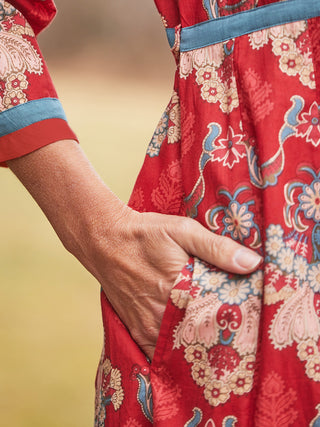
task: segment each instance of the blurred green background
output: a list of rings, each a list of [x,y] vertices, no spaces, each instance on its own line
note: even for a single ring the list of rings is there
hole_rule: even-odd
[[[99,302],[99,285],[63,248],[38,207],[9,170],[0,169],[0,191],[2,203],[0,217],[0,363],[0,425],[6,427],[87,427],[93,425],[94,409],[94,380],[103,340]],[[40,43],[57,89],[72,127],[79,136],[83,149],[104,180],[122,200],[127,201],[150,139],[171,92],[174,63],[168,48],[160,19],[151,0],[101,0],[90,2],[66,1],[58,0],[59,13],[55,21],[40,37]]]

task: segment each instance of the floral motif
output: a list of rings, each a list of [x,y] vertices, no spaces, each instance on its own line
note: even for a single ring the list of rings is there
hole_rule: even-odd
[[[255,357],[252,355],[248,356],[246,356],[240,363],[239,367],[241,372],[247,372],[248,375],[252,375],[253,377],[256,362],[255,361]]]
[[[232,238],[242,241],[250,235],[250,230],[253,226],[253,213],[248,211],[248,206],[244,204],[242,205],[236,202],[231,202],[229,206],[226,210],[226,214],[223,220],[225,227],[225,232],[231,234]]]
[[[280,59],[280,68],[282,71],[290,76],[294,76],[298,74],[302,69],[303,65],[303,56],[300,54],[293,52],[286,55],[282,55]]]
[[[298,278],[301,280],[306,280],[307,276],[308,268],[308,264],[305,258],[301,256],[296,256],[294,260],[293,267],[294,272],[297,278]]]
[[[300,73],[300,81],[301,81],[303,85],[307,86],[311,89],[315,89],[316,85],[315,79],[315,75],[314,66],[312,62],[310,62],[310,63],[304,66]]]
[[[320,143],[320,110],[318,104],[314,101],[310,108],[308,113],[302,113],[302,119],[303,119],[297,128],[297,136],[306,137],[306,142],[311,142],[313,146],[317,147]]]
[[[204,82],[202,87],[201,90],[201,96],[203,99],[209,103],[215,103],[223,98],[224,89],[220,82],[217,80],[210,80],[205,82]]]
[[[224,403],[229,399],[230,395],[230,389],[220,381],[213,381],[209,383],[208,383],[205,388],[204,395],[207,401],[213,406],[217,406],[222,403]]]
[[[236,89],[235,85],[232,85],[224,91],[224,94],[221,100],[220,107],[223,113],[227,113],[228,114],[232,112],[233,110],[239,106],[239,100],[238,93]]]
[[[284,247],[284,243],[281,237],[275,236],[273,236],[268,239],[265,245],[267,254],[274,257],[277,257],[280,250]]]
[[[309,264],[307,259],[306,246],[302,238],[298,235],[294,235],[289,238],[283,235],[283,230],[274,226],[271,230],[271,225],[267,230],[266,250],[267,254],[266,258],[267,264],[267,282],[271,285],[276,279],[278,282],[281,277],[285,278],[284,283],[294,285],[294,280],[301,285],[304,281],[308,280],[310,287],[315,286],[317,289],[317,282],[313,280],[317,275],[316,273],[318,264]],[[272,230],[279,235],[279,237],[272,235]],[[269,233],[272,237],[267,237]]]
[[[239,163],[242,158],[246,157],[246,149],[245,145],[243,141],[243,136],[240,134],[235,134],[233,128],[229,126],[227,134],[227,138],[220,138],[217,142],[212,153],[212,161],[222,162],[223,166],[227,166],[231,169],[235,164]]]
[[[240,281],[234,282],[224,283],[218,290],[219,299],[224,303],[231,305],[235,304],[239,305],[248,298],[248,295],[252,292],[251,289],[250,282],[245,281]]]
[[[163,143],[165,140],[169,144],[175,143],[179,141],[181,136],[180,125],[180,107],[179,98],[176,92],[174,92],[171,99],[169,104],[161,118],[155,131],[147,150],[147,154],[151,157],[155,157],[159,156],[160,150]]]
[[[217,78],[217,74],[213,66],[207,66],[203,68],[199,68],[199,69],[196,74],[196,81],[198,85],[202,85],[207,82],[212,80],[216,80]]]
[[[258,50],[269,43],[269,40],[272,40],[273,53],[278,56],[286,53],[291,50],[295,50],[294,40],[298,38],[306,29],[306,23],[303,21],[299,21],[279,26],[272,27],[268,29],[264,29],[260,31],[256,31],[249,35],[249,41],[252,48]]]
[[[16,74],[13,74],[9,76],[6,82],[6,87],[7,91],[16,90],[23,90],[27,89],[28,85],[28,82],[24,74],[20,73]]]
[[[287,205],[285,212],[285,216],[286,224],[293,227],[298,231],[304,231],[309,227],[303,224],[302,219],[300,214],[302,213],[305,220],[309,221],[312,220],[313,225],[320,222],[320,173],[316,174],[311,168],[307,167],[300,168],[300,172],[304,172],[314,179],[311,183],[298,182],[296,181],[289,183],[285,186],[285,194]],[[300,193],[296,197],[297,190],[300,189]]]
[[[310,265],[309,269],[308,270],[308,280],[314,292],[320,292],[320,263],[316,263],[315,265]]]
[[[25,94],[21,91],[17,90],[13,90],[9,92],[3,97],[3,103],[8,109],[19,105],[24,103],[27,102],[27,98]]]
[[[246,373],[248,372],[238,372],[237,374],[233,374],[230,378],[230,389],[232,390],[234,394],[239,395],[244,395],[242,394],[247,393],[252,389],[253,383],[253,379],[252,375]]]
[[[211,374],[211,370],[207,363],[205,362],[196,362],[198,363],[193,363],[191,371],[192,375],[192,377],[195,381],[197,385],[202,386],[204,386],[209,381]]]
[[[305,341],[301,341],[298,345],[298,357],[299,357],[301,361],[305,361],[309,359],[309,358],[319,354],[318,348],[317,348],[316,344],[313,339],[309,339]]]
[[[278,254],[278,264],[280,268],[280,269],[287,273],[291,273],[293,270],[294,251],[289,248],[282,248]]]
[[[266,231],[267,237],[269,238],[274,236],[281,237],[283,236],[284,232],[282,228],[279,224],[270,224]]]
[[[198,282],[198,286],[202,289],[201,294],[203,295],[206,293],[208,293],[216,291],[221,285],[225,279],[225,274],[221,272],[217,272],[214,276],[209,269],[207,271],[202,273],[199,277]]]
[[[272,46],[272,50],[275,55],[280,56],[285,55],[291,52],[295,52],[295,45],[294,41],[291,38],[285,37],[281,38],[278,38],[273,41]]]
[[[272,51],[274,55],[279,56],[279,66],[281,71],[289,76],[294,76],[299,75],[300,82],[305,86],[307,86],[311,89],[315,89],[315,79],[314,68],[311,56],[311,50],[304,48],[304,43],[298,41],[298,38],[305,29],[305,22],[288,24],[284,26],[275,27],[267,30],[272,41]]]
[[[259,228],[255,222],[254,213],[250,208],[250,206],[254,205],[254,200],[248,200],[246,196],[246,202],[241,203],[240,200],[249,189],[250,188],[241,186],[232,194],[223,189],[219,190],[218,195],[221,195],[221,199],[218,204],[209,210],[206,215],[206,221],[212,231],[222,231],[221,235],[230,235],[234,240],[238,240],[242,242],[247,242],[250,246],[255,248],[260,246],[260,233]],[[228,205],[224,199],[228,200]]]
[[[262,295],[263,289],[263,272],[259,270],[251,275],[250,280],[250,284],[253,295],[260,296]]]
[[[306,373],[308,376],[310,378],[317,382],[319,382],[320,380],[320,355],[317,355],[308,360],[308,361],[306,365]]]
[[[205,348],[203,347],[199,344],[195,345],[192,345],[186,348],[185,351],[185,357],[187,361],[187,362],[191,363],[192,362],[201,362],[207,360],[207,354]]]

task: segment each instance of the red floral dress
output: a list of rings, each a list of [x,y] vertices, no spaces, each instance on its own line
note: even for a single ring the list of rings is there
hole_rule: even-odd
[[[320,97],[320,2],[316,0],[290,0],[279,2],[267,0],[156,0],[177,65],[173,95],[148,147],[147,154],[129,204],[137,210],[190,216],[215,233],[232,238],[264,256],[264,266],[249,276],[230,275],[196,258],[191,258],[175,282],[164,316],[154,358],[150,364],[102,295],[102,308],[105,333],[105,344],[96,379],[96,426],[146,427],[150,426],[256,427],[320,426],[320,154],[319,101]]]

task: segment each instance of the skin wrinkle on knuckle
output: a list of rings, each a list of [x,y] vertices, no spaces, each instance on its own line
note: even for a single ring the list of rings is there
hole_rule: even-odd
[[[221,262],[222,261],[226,258],[230,258],[232,249],[231,247],[231,243],[228,238],[224,237],[225,236],[216,235],[212,234],[210,241],[211,252],[213,257],[217,262]]]

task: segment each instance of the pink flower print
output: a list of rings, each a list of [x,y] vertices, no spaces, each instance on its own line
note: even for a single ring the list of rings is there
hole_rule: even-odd
[[[235,163],[239,163],[240,159],[246,157],[246,148],[244,143],[242,140],[242,135],[238,134],[235,135],[233,129],[229,127],[226,139],[219,139],[218,141],[219,145],[214,148],[212,155],[212,161],[223,162],[223,166],[227,166],[231,169]]]
[[[303,120],[300,124],[297,129],[297,135],[302,137],[306,137],[306,141],[312,143],[316,148],[320,143],[320,121],[319,106],[314,101],[310,108],[309,113],[303,113],[302,116]]]

